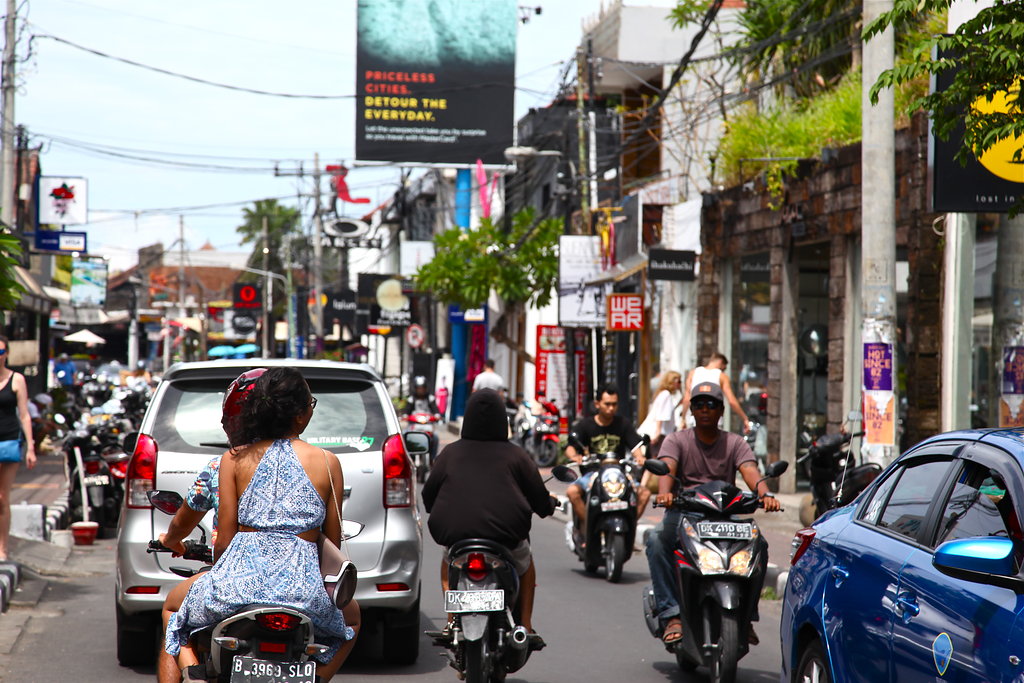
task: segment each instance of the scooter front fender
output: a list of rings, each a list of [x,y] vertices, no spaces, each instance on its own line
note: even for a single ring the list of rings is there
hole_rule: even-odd
[[[486,634],[489,620],[489,614],[473,613],[471,614],[463,614],[460,621],[464,639],[468,641],[475,641],[479,640]]]
[[[743,587],[740,583],[733,581],[710,581],[706,588],[706,595],[710,597],[714,600],[725,610],[736,610],[740,609],[743,603],[744,594]]]
[[[625,535],[630,531],[630,524],[622,514],[605,514],[600,519],[597,525],[598,531],[603,531],[607,533],[617,533]]]

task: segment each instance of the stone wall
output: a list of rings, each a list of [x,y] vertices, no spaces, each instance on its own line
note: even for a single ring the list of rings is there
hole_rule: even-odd
[[[846,300],[848,251],[859,241],[861,214],[861,152],[859,143],[830,152],[828,161],[808,160],[801,162],[794,176],[785,180],[785,195],[780,201],[768,195],[761,182],[706,195],[702,218],[702,246],[698,302],[698,358],[703,359],[717,347],[719,306],[732,303],[719,301],[724,263],[736,264],[742,255],[768,252],[771,256],[771,314],[767,389],[769,394],[768,419],[770,459],[780,456],[780,402],[782,374],[779,365],[784,354],[781,346],[782,328],[795,322],[782,320],[782,289],[794,247],[806,244],[829,242],[829,313],[828,418],[830,431],[836,431],[843,420],[844,335],[851,302]],[[905,328],[900,330],[899,344],[906,367],[899,369],[908,404],[904,445],[910,445],[939,430],[942,243],[931,227],[935,215],[927,212],[927,120],[921,115],[896,134],[897,246],[906,249],[910,272]]]

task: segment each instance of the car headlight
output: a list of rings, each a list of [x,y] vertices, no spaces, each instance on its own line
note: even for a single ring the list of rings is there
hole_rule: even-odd
[[[752,556],[750,550],[743,550],[736,553],[731,557],[729,565],[729,572],[743,576],[749,575],[752,569],[751,560]]]
[[[608,469],[603,472],[601,476],[601,482],[605,492],[610,498],[616,499],[621,497],[625,491],[626,485],[625,475],[621,471],[614,469]]]
[[[725,568],[722,556],[713,550],[706,548],[700,548],[698,551],[698,560],[701,571],[705,573],[722,572]]]

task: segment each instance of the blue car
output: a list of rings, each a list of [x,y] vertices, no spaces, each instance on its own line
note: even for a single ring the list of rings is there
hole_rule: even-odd
[[[1002,681],[1024,681],[1024,529],[1024,430],[977,430],[946,433],[926,440],[895,460],[853,504],[830,512],[795,536],[781,622],[782,683],[809,682]]]

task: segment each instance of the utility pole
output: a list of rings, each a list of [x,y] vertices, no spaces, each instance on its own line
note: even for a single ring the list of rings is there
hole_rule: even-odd
[[[314,188],[314,221],[313,278],[313,304],[311,314],[314,330],[317,337],[315,351],[320,352],[323,348],[323,335],[324,337],[322,306],[321,302],[323,289],[322,272],[322,250],[323,227],[321,212],[320,177],[319,156],[317,152],[314,156],[314,168],[313,172]]]
[[[589,189],[587,179],[589,175],[587,147],[587,118],[584,106],[585,95],[584,78],[584,56],[582,50],[577,51],[577,81],[576,100],[578,157],[580,190],[580,202],[581,216],[583,224],[581,234],[591,234],[591,219]]]
[[[263,315],[262,358],[270,358],[270,344],[271,337],[269,329],[270,326],[272,301],[272,281],[269,274],[269,237],[268,218],[265,214],[262,219],[263,253],[263,271],[265,272],[264,309]]]
[[[862,120],[862,232],[862,333],[865,445],[867,449],[865,460],[886,465],[898,454],[896,431],[898,419],[897,364],[896,351],[895,224],[894,94],[892,87],[881,90],[876,106],[870,102],[869,91],[882,72],[894,66],[894,33],[891,26],[863,45]],[[892,0],[864,0],[863,19],[865,25],[892,8]]]
[[[3,53],[2,78],[2,127],[0,131],[0,142],[2,142],[2,159],[0,159],[0,220],[5,226],[13,228],[15,215],[14,204],[15,155],[14,148],[15,122],[14,118],[15,96],[15,72],[16,6],[15,0],[7,0],[4,27],[5,41]]]

